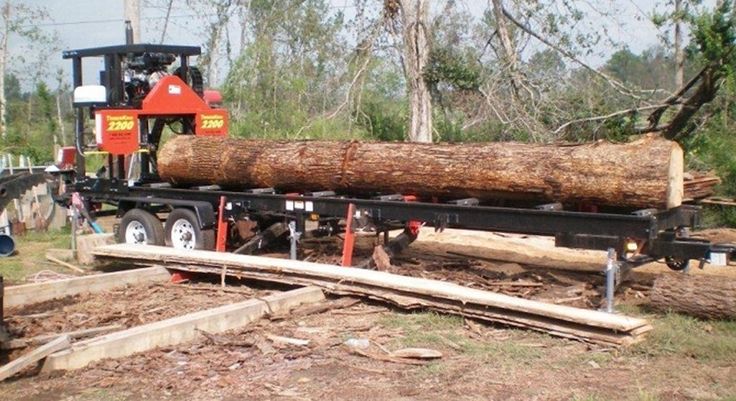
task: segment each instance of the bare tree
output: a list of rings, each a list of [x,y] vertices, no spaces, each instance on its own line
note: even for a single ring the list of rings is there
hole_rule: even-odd
[[[124,0],[124,18],[130,22],[133,30],[133,43],[140,43],[141,39],[141,32],[140,17],[141,5],[140,0]]]
[[[0,12],[0,52],[0,138],[6,138],[7,134],[7,100],[5,96],[5,77],[7,73],[11,58],[9,52],[9,46],[10,36],[13,35],[27,39],[35,44],[46,44],[51,43],[49,38],[41,34],[37,26],[39,21],[48,18],[48,15],[44,8],[32,7],[25,4],[19,3],[9,0],[5,0],[2,4]]]
[[[199,64],[204,70],[207,85],[212,86],[216,84],[219,78],[218,73],[218,54],[221,49],[221,44],[226,27],[229,22],[232,11],[232,7],[240,4],[237,0],[188,0],[188,5],[196,5],[209,12],[214,10],[214,19],[209,20],[205,33],[206,37],[203,48],[204,52],[200,58]]]
[[[432,142],[432,110],[430,89],[424,79],[423,72],[428,63],[430,50],[428,27],[428,17],[429,1],[423,0],[400,0],[400,6],[403,24],[402,28],[403,44],[403,64],[409,95],[409,102],[411,118],[408,136],[410,141],[417,142]]]
[[[684,52],[682,44],[682,19],[681,15],[683,11],[682,8],[682,0],[674,0],[675,8],[674,33],[675,71],[675,88],[681,88],[684,83],[684,60],[685,62]]]

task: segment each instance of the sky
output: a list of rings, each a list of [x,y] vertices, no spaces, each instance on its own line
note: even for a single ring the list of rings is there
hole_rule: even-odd
[[[61,48],[65,49],[94,47],[124,43],[123,12],[123,0],[16,0],[29,5],[44,6],[50,14],[50,21],[42,21],[38,25],[43,31],[56,37]],[[616,21],[605,26],[613,39],[628,46],[633,52],[638,53],[658,43],[658,37],[660,33],[648,17],[663,0],[592,0],[582,3],[595,7],[616,7]],[[203,40],[202,29],[203,19],[197,17],[193,11],[185,6],[183,0],[177,0],[173,3],[178,5],[172,11],[165,40],[166,44],[193,45],[200,45]],[[144,8],[142,12],[142,42],[159,42],[164,18],[163,10],[145,6],[150,2],[143,0]],[[473,14],[480,14],[487,8],[488,0],[458,0],[459,4]],[[47,61],[53,72],[61,67],[68,78],[71,74],[69,60],[62,60],[60,52],[57,57],[50,57]],[[352,0],[330,0],[331,8],[344,12],[348,19],[352,12]],[[601,65],[607,56],[617,49],[610,48],[586,57],[585,61],[593,65]],[[23,53],[22,42],[11,37],[10,48],[11,54]],[[434,0],[431,8],[439,10],[445,0]]]

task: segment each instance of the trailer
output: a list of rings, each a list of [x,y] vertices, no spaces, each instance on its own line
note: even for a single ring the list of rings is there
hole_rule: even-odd
[[[200,54],[199,47],[140,44],[125,45],[65,51],[63,57],[72,61],[74,94],[76,146],[61,152],[59,174],[67,189],[59,200],[69,202],[72,193],[77,193],[92,212],[97,204],[111,204],[120,222],[116,234],[119,242],[165,245],[183,249],[215,249],[219,251],[243,251],[243,244],[264,233],[276,223],[290,231],[292,259],[296,257],[299,240],[305,235],[334,235],[344,231],[343,265],[351,265],[353,233],[360,229],[384,234],[386,249],[396,253],[416,239],[420,226],[430,226],[439,231],[451,228],[554,236],[557,247],[608,250],[617,265],[626,269],[663,258],[673,270],[686,270],[691,260],[722,265],[728,263],[736,248],[689,238],[689,229],[698,226],[700,208],[686,205],[666,210],[651,209],[604,212],[565,210],[557,203],[538,205],[504,205],[485,203],[473,198],[448,200],[441,203],[402,194],[378,194],[362,196],[319,188],[303,193],[282,193],[273,188],[222,188],[217,185],[178,187],[159,178],[156,169],[156,152],[169,131],[177,135],[228,135],[228,112],[219,106],[223,98],[217,92],[204,90],[201,75],[190,59]],[[104,64],[97,83],[86,86],[83,65],[90,58],[102,59]],[[104,165],[95,174],[87,174],[87,160],[90,155],[104,158]],[[389,241],[388,230],[403,228],[403,234]],[[88,126],[94,126],[94,139],[89,138]],[[307,233],[309,221],[318,228]]]

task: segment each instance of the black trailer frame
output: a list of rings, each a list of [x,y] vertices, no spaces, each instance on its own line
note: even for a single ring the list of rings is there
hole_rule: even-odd
[[[306,195],[279,194],[271,189],[222,190],[217,185],[188,188],[172,188],[167,182],[130,186],[119,180],[89,178],[76,184],[74,190],[91,202],[113,203],[118,207],[118,217],[133,208],[185,207],[195,211],[201,229],[214,229],[218,220],[218,204],[223,196],[228,203],[223,219],[242,212],[280,216],[296,222],[296,231],[303,234],[306,219],[332,220],[345,218],[349,205],[353,204],[357,212],[370,218],[379,227],[398,227],[410,221],[419,221],[438,230],[451,228],[553,236],[557,246],[574,248],[604,250],[613,248],[619,256],[619,260],[633,267],[665,257],[672,268],[684,268],[683,263],[690,259],[697,259],[704,263],[710,260],[711,252],[726,253],[729,258],[734,255],[734,247],[715,246],[707,241],[687,238],[687,228],[698,226],[700,207],[685,205],[667,210],[646,209],[627,214],[565,211],[547,207],[531,208],[485,206],[467,200],[446,203],[409,202],[398,200],[400,196],[384,196],[371,199],[341,196],[328,191],[311,193]],[[634,253],[629,248],[633,243],[637,248]]]

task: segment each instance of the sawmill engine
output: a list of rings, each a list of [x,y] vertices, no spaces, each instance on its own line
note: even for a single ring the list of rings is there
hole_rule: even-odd
[[[123,72],[125,99],[125,103],[129,105],[138,106],[150,91],[163,77],[172,75],[170,71],[171,66],[176,60],[176,55],[167,53],[146,53],[131,57],[125,64],[125,68]],[[189,67],[187,70],[187,77],[183,77],[179,67],[172,73],[178,76],[190,86],[198,95],[202,96],[203,90],[203,82],[201,72],[195,67]]]

